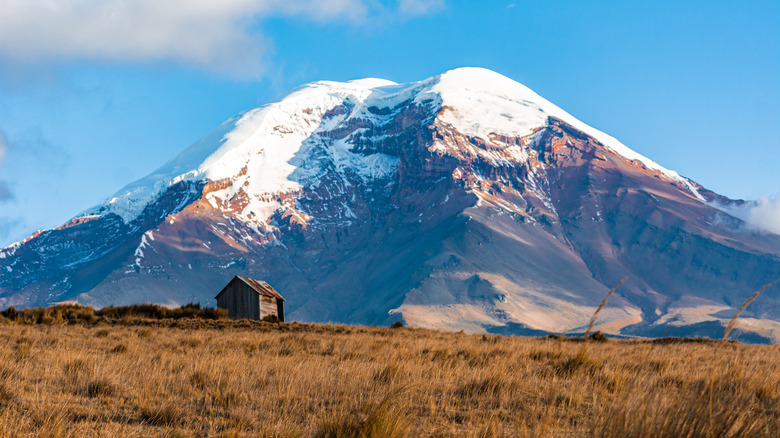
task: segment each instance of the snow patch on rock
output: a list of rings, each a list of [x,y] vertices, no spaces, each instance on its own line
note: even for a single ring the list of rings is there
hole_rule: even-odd
[[[591,136],[616,153],[629,160],[639,161],[648,168],[657,171],[673,181],[683,184],[698,199],[705,201],[689,180],[625,146],[616,139],[585,124],[523,85],[491,70],[480,68],[460,68],[441,74],[431,87],[417,96],[415,100],[436,99],[445,110],[438,119],[455,127],[463,134],[489,141],[494,133],[511,137],[523,137],[531,134],[538,128],[545,126],[549,116],[560,119],[577,129]]]
[[[127,224],[137,218],[147,205],[171,186],[182,181],[230,181],[224,187],[206,195],[212,206],[225,205],[241,192],[245,195],[242,219],[258,223],[267,219],[281,205],[269,199],[276,195],[298,192],[306,185],[317,185],[320,172],[312,152],[323,150],[340,171],[353,170],[366,181],[390,176],[398,166],[398,158],[379,153],[366,156],[352,152],[353,145],[346,139],[335,139],[319,135],[356,121],[380,126],[388,122],[399,109],[408,103],[431,108],[440,123],[451,125],[462,134],[493,143],[496,135],[523,137],[546,125],[550,117],[558,118],[596,139],[613,151],[629,160],[635,160],[688,188],[697,198],[702,199],[690,181],[626,147],[614,138],[586,125],[524,86],[500,74],[482,68],[460,68],[423,81],[400,85],[390,81],[379,79],[363,79],[344,83],[323,81],[302,86],[282,98],[234,117],[149,175],[124,187],[102,205],[84,214],[118,214]],[[526,160],[527,152],[521,147],[506,144],[505,153],[486,156],[489,160]],[[338,106],[348,109],[335,117],[323,117]]]

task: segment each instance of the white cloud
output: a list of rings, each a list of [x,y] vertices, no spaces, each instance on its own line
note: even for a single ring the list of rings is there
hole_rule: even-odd
[[[771,198],[766,196],[761,198],[747,207],[743,219],[750,224],[780,235],[780,195]]]
[[[0,0],[0,60],[22,62],[36,62],[56,60],[84,59],[134,62],[170,60],[234,76],[258,76],[263,73],[268,44],[264,37],[252,29],[265,17],[286,16],[321,22],[336,21],[359,22],[367,17],[367,7],[362,0],[82,0]]]
[[[445,0],[399,0],[399,12],[404,15],[409,15],[411,16],[428,14],[444,8]]]
[[[780,194],[773,197],[764,196],[755,201],[748,201],[738,206],[728,206],[717,203],[710,204],[710,205],[744,221],[749,227],[760,230],[780,234]]]

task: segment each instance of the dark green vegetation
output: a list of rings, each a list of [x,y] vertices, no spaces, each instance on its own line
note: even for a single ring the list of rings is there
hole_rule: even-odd
[[[154,320],[191,318],[212,320],[223,319],[227,318],[227,311],[221,309],[201,308],[199,304],[189,304],[176,308],[170,308],[152,304],[143,304],[123,306],[109,306],[96,310],[91,307],[72,304],[62,304],[41,308],[28,308],[21,310],[10,307],[0,312],[0,321],[24,324],[42,324],[46,325],[55,324],[92,323],[114,323],[119,320],[138,319],[150,319]]]

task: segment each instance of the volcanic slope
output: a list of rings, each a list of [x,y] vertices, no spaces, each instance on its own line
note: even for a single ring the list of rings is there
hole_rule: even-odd
[[[642,156],[602,132],[589,127],[524,86],[487,69],[462,68],[417,83],[398,84],[378,79],[307,84],[276,101],[236,116],[143,179],[132,183],[103,203],[56,229],[39,232],[0,251],[0,306],[36,306],[69,300],[98,306],[144,302],[179,304],[194,301],[214,305],[213,297],[235,273],[265,279],[286,297],[289,320],[382,324],[403,318],[410,326],[512,334],[582,331],[607,290],[628,276],[599,317],[598,330],[622,335],[719,335],[738,306],[758,288],[780,276],[780,235],[755,231],[720,208],[739,203],[716,194]],[[780,299],[767,293],[743,317],[736,333],[745,340],[780,340]]]

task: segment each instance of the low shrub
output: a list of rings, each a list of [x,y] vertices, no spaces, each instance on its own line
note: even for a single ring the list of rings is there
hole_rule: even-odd
[[[165,319],[191,319],[218,320],[227,318],[227,311],[223,309],[201,308],[199,304],[192,303],[176,308],[170,308],[154,304],[145,303],[136,305],[120,306],[109,306],[96,310],[89,306],[83,306],[75,304],[59,304],[43,308],[27,308],[19,310],[12,306],[0,312],[0,319],[12,323],[45,325],[87,323],[91,324],[121,320],[144,319],[160,320]],[[103,336],[104,331],[97,331],[96,336]]]
[[[279,319],[277,315],[276,315],[270,314],[272,315],[268,315],[262,318],[263,321],[271,323],[278,323],[279,321]]]

